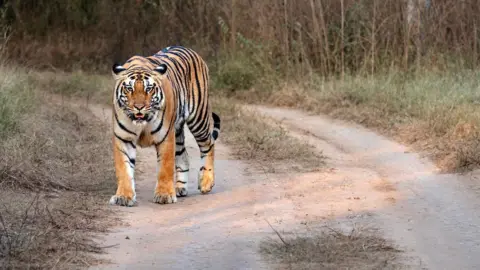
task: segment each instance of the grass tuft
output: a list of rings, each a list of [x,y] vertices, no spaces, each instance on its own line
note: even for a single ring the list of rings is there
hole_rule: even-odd
[[[386,240],[371,232],[363,230],[353,230],[348,234],[331,229],[327,231],[315,232],[308,236],[295,236],[279,241],[278,238],[269,238],[263,241],[260,245],[260,251],[262,255],[280,269],[288,268],[289,269],[401,269],[401,265],[397,261],[399,250]]]
[[[312,146],[289,135],[287,130],[279,125],[274,125],[257,114],[246,110],[230,99],[216,98],[213,101],[213,108],[222,118],[222,129],[221,140],[231,146],[235,149],[234,155],[239,158],[258,161],[272,170],[279,164],[293,164],[301,166],[300,170],[316,170],[320,168],[324,165],[324,157],[316,152]]]

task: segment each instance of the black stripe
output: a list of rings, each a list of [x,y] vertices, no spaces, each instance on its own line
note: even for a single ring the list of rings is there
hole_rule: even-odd
[[[164,142],[168,135],[170,131],[172,125],[171,124],[167,131],[164,137],[160,142],[156,143],[155,144],[156,148],[157,147]]]
[[[178,53],[170,52],[173,54],[177,56],[183,60],[185,64],[188,69],[189,74],[190,73],[192,72],[190,67],[192,66],[191,56],[185,48],[180,49],[176,51]],[[192,98],[192,102],[188,105],[193,106],[194,106],[195,102],[195,95],[194,93],[190,93],[192,92],[190,87],[186,87],[188,97],[187,100],[191,100],[189,99]],[[194,108],[190,109],[189,107],[189,113],[192,114]],[[188,77],[188,81],[190,81]]]
[[[178,124],[179,128],[177,130],[176,128],[175,135],[177,137],[183,137],[184,133],[183,135],[184,131],[184,126],[185,122],[182,122]]]
[[[211,151],[211,150],[214,145],[213,144],[209,146],[211,147],[208,148],[208,150],[201,151],[201,153],[206,154]]]
[[[192,133],[197,132],[199,132],[199,129],[203,128],[205,126],[209,126],[209,119],[207,116],[207,108],[206,104],[204,104],[203,100],[200,100],[199,98],[199,102],[197,105],[199,106],[196,111],[194,122],[196,124],[201,124],[196,126],[195,130],[192,130]]]
[[[192,126],[191,133],[194,135],[198,134],[202,129],[203,128],[207,125],[207,123],[205,118],[200,118],[196,121],[195,122],[196,126],[194,125]],[[198,115],[197,116],[198,118]]]
[[[220,129],[220,126],[221,122],[220,118],[216,113],[212,112],[212,116],[214,123],[214,127]]]
[[[181,182],[179,183],[187,184],[187,182],[186,181],[176,180],[176,182]]]
[[[155,65],[160,65],[160,61],[156,60],[158,59],[153,59],[148,57],[147,60],[151,63]]]
[[[162,57],[166,58],[175,65],[175,67],[177,71],[181,71],[181,73],[184,77],[186,74],[186,72],[183,66],[179,63],[178,59],[173,58],[167,55],[166,55]],[[180,55],[179,57],[181,58]]]
[[[198,144],[204,143],[204,142],[208,141],[209,137],[210,136],[206,136],[206,137],[199,138],[195,138],[195,140],[197,143]]]
[[[126,152],[121,149],[117,147],[117,149],[125,155],[128,159],[130,163],[134,166],[135,166],[136,160],[130,157]]]
[[[217,130],[214,130],[212,133],[212,137],[215,141],[217,139],[219,134]]]
[[[123,107],[122,104],[122,100],[121,102],[122,94],[121,96],[117,98],[117,103],[119,107]]]
[[[202,97],[200,92],[201,88],[199,79],[197,69],[197,64],[195,60],[196,59],[192,53],[187,50],[184,51],[188,54],[189,54],[190,58],[191,58],[190,61],[193,66],[194,72],[193,70],[195,77],[195,81],[197,86],[198,94],[197,92],[198,97],[198,101],[200,102]],[[195,105],[195,100],[194,103]]]
[[[182,170],[184,169],[178,170],[177,168],[176,172],[187,172],[190,170],[188,169]]]
[[[176,156],[180,156],[181,155],[185,152],[186,148],[181,149],[183,150],[177,151],[175,153]]]
[[[170,71],[168,74],[168,78],[170,81],[175,91],[176,90],[179,88],[185,88],[185,86],[183,83],[187,80],[183,79],[182,81],[182,78],[179,73],[176,69],[172,68],[170,63],[166,62],[168,67],[168,71],[169,69]],[[176,68],[175,62],[173,64]],[[185,77],[184,75],[183,77]]]
[[[181,51],[178,51],[174,52],[169,52],[169,54],[172,54],[176,56],[186,63],[187,65],[188,61],[188,55]]]
[[[195,134],[194,135],[196,139],[208,138],[210,134],[210,132],[207,126],[206,125],[203,131],[200,131]]]
[[[160,131],[161,127],[162,129],[164,118],[166,113],[165,112],[162,114],[162,118],[160,123],[157,127],[156,129],[151,132],[151,135],[153,135],[159,131]]]
[[[115,137],[121,141],[126,144],[130,144],[133,148],[136,148],[136,145],[131,141],[121,138],[118,134],[114,133]]]
[[[124,126],[119,120],[116,112],[115,111],[114,115],[117,123],[121,129],[128,133],[129,133],[133,135],[137,135],[137,134],[131,131]]]

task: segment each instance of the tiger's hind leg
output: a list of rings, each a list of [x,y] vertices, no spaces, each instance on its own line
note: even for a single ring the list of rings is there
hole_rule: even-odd
[[[185,138],[184,134],[183,125],[177,132],[176,137],[176,150],[175,154],[176,172],[176,181],[175,185],[176,195],[179,197],[183,197],[188,195],[188,181],[189,163],[189,159],[188,154],[186,150],[185,143]]]
[[[214,113],[212,113],[212,118],[207,120],[199,121],[201,123],[187,123],[187,124],[193,135],[199,147],[201,156],[201,161],[202,165],[199,170],[198,183],[198,188],[202,194],[209,193],[215,185],[214,172],[214,159],[215,141],[218,137],[220,129],[220,118]],[[210,126],[211,120],[213,120],[213,124],[214,125]]]
[[[202,194],[209,193],[215,185],[214,172],[214,146],[213,143],[210,147],[203,148],[209,150],[203,150],[207,153],[201,151],[201,158],[203,165],[199,170],[198,183],[198,188]]]

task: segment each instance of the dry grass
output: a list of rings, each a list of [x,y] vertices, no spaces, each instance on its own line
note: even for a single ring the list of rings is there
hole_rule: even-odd
[[[113,87],[111,75],[95,74],[87,73],[78,70],[72,73],[59,71],[51,72],[47,71],[39,72],[33,72],[29,74],[29,78],[39,87],[42,89],[58,95],[63,95],[76,98],[85,98],[88,102],[97,103],[110,103],[112,90]]]
[[[371,74],[392,65],[409,70],[420,66],[447,68],[452,62],[465,67],[474,68],[478,66],[479,53],[478,38],[479,7],[476,1],[443,0],[431,1],[431,9],[425,10],[426,1],[396,0],[373,1],[369,0],[277,1],[237,1],[225,0],[209,1],[199,0],[179,1],[142,0],[132,1],[94,0],[90,1],[78,0],[63,1],[57,0],[44,0],[33,6],[10,0],[0,3],[0,41],[8,40],[4,47],[9,59],[38,67],[96,70],[107,71],[114,60],[127,59],[129,55],[154,53],[166,46],[182,44],[194,47],[209,57],[216,57],[218,52],[235,53],[241,50],[251,54],[250,48],[259,48],[261,53],[255,52],[254,58],[259,58],[264,53],[263,62],[274,70],[280,70],[283,76],[303,75],[314,70],[324,75],[342,74],[350,72],[365,71]],[[113,9],[117,16],[110,16]]]
[[[235,148],[235,154],[240,158],[261,161],[263,166],[270,171],[279,169],[281,165],[286,165],[290,168],[301,170],[312,170],[320,168],[323,164],[323,157],[315,152],[309,145],[290,136],[286,130],[278,125],[267,124],[266,120],[246,111],[239,106],[235,104],[235,100],[221,97],[217,98],[216,92],[212,95],[214,109],[222,117],[222,140]],[[29,75],[42,87],[56,94],[76,97],[87,98],[87,102],[110,104],[113,79],[108,75],[93,75],[82,72],[68,73],[35,72]],[[243,58],[234,64],[230,64],[225,67],[222,72],[218,71],[214,74],[214,87],[224,86],[241,87],[248,87],[253,85],[252,74],[248,72],[243,72],[249,75],[234,77],[246,63]],[[75,122],[75,118],[68,120]],[[296,161],[293,165],[291,161]],[[236,91],[230,89],[233,93]]]
[[[0,227],[0,264],[6,268],[24,269],[28,268],[39,269],[64,269],[81,266],[85,267],[95,262],[92,254],[104,252],[103,248],[93,241],[94,233],[106,232],[109,225],[105,220],[107,213],[103,207],[104,201],[91,194],[79,192],[60,192],[54,195],[48,195],[22,191],[5,191],[1,191]]]
[[[254,86],[250,90],[236,91],[232,97],[243,102],[249,103],[253,102],[279,106],[291,107],[318,113],[324,113],[333,117],[353,121],[383,133],[426,153],[446,172],[471,170],[480,166],[480,134],[478,130],[480,126],[480,110],[477,105],[480,99],[478,94],[480,73],[466,70],[447,72],[428,72],[412,74],[392,70],[387,74],[370,77],[360,76],[346,76],[344,80],[332,78],[319,78],[314,75],[300,82],[285,82],[281,84],[272,84],[267,87]]]
[[[317,170],[323,167],[324,161],[324,157],[316,152],[312,146],[293,137],[288,135],[288,131],[279,125],[273,125],[259,115],[244,109],[232,99],[220,98],[213,98],[213,109],[222,117],[221,140],[234,148],[234,155],[241,159],[254,160],[260,164],[270,172],[280,170],[281,167],[289,169],[294,169],[304,171]]]
[[[360,269],[404,269],[404,265],[398,262],[398,256],[400,252],[390,243],[373,232],[365,230],[353,230],[348,234],[331,229],[310,234],[312,236],[297,236],[289,238],[271,238],[263,241],[260,246],[260,253],[277,269]]]
[[[67,104],[55,103],[38,90],[38,85],[31,75],[22,70],[9,71],[2,68],[6,76],[1,78],[5,81],[0,87],[0,100],[7,100],[0,104],[0,109],[11,112],[0,116],[1,123],[11,123],[12,128],[2,134],[0,152],[4,153],[0,158],[0,266],[8,268],[62,269],[89,265],[92,261],[92,253],[102,252],[102,248],[92,241],[94,233],[103,232],[112,224],[112,217],[105,206],[114,180],[113,166],[109,149],[105,147],[109,142],[104,126],[85,110],[74,109]],[[24,91],[12,91],[12,87]],[[15,71],[15,76],[9,76]]]

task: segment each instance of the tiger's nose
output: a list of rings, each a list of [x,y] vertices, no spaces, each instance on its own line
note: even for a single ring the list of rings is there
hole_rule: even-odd
[[[144,108],[146,106],[143,104],[134,104],[134,107],[138,110],[140,110]]]

